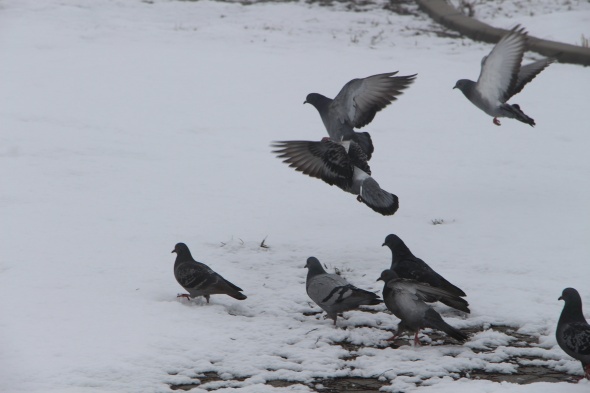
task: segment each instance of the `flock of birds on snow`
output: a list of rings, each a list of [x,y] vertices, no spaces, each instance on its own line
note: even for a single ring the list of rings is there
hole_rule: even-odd
[[[399,209],[399,200],[397,196],[382,189],[372,175],[368,163],[374,151],[370,134],[355,131],[371,122],[377,113],[394,101],[415,80],[416,75],[396,76],[396,71],[348,81],[334,99],[315,93],[308,94],[305,101],[316,108],[329,135],[320,141],[279,141],[273,143],[274,152],[294,169],[356,195],[358,200],[382,215],[392,215]],[[392,260],[390,268],[383,271],[377,279],[383,281],[382,300],[377,294],[356,287],[337,274],[327,273],[317,258],[309,257],[305,266],[308,270],[306,281],[306,293],[327,315],[335,325],[339,314],[366,305],[376,305],[382,303],[400,320],[395,334],[388,340],[392,340],[404,333],[413,333],[415,346],[419,344],[418,334],[421,329],[429,328],[441,331],[459,342],[467,341],[468,336],[444,321],[440,314],[431,307],[428,303],[440,302],[464,313],[470,313],[464,291],[449,282],[414,254],[396,234],[389,234],[382,245],[391,248]],[[493,123],[500,126],[499,117],[513,118],[531,126],[536,122],[524,113],[518,105],[506,102],[556,59],[546,58],[521,66],[527,38],[526,30],[517,25],[498,42],[489,54],[482,59],[480,76],[476,82],[465,79],[458,80],[455,86],[478,108],[493,117]],[[242,289],[225,279],[206,265],[193,259],[189,249],[184,243],[178,243],[172,252],[177,254],[174,269],[175,279],[189,293],[177,295],[188,299],[203,296],[208,303],[212,294],[225,294],[239,300],[247,299]],[[590,326],[584,318],[581,297],[576,289],[566,287],[559,298],[565,302],[556,330],[557,344],[569,355],[582,363],[585,378],[590,379]]]

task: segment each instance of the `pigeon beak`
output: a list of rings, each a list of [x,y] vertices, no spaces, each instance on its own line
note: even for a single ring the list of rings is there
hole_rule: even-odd
[[[172,250],[171,253],[175,253],[176,251],[177,250]]]
[[[384,243],[383,242],[382,247],[386,245],[386,243]]]
[[[563,300],[563,297],[561,296],[557,299],[559,300]]]
[[[456,89],[458,87],[456,86],[455,86],[451,89]]]
[[[381,277],[379,277],[376,281],[376,282],[379,281],[383,281]]]
[[[308,102],[306,101],[305,100],[303,104],[306,104]]]

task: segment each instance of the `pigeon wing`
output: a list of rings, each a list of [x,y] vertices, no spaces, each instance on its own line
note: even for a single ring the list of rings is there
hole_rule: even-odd
[[[414,80],[416,75],[394,77],[398,71],[394,72],[374,75],[361,79],[353,79],[345,85],[334,99],[330,106],[331,110],[334,111],[340,122],[349,124],[351,127],[360,128],[370,123],[378,112],[397,99],[403,92]]]
[[[319,274],[309,279],[306,286],[308,295],[319,305],[328,307],[334,305],[338,296],[334,296],[335,293],[340,292],[349,284],[343,278],[337,275],[324,273],[325,274]]]
[[[556,61],[554,58],[545,58],[532,63],[521,67],[518,76],[517,81],[513,89],[510,93],[509,98],[521,92],[525,85],[531,81],[542,71],[548,66],[552,63]]]
[[[475,88],[484,100],[489,103],[493,104],[499,101],[503,103],[509,99],[516,86],[520,67],[525,49],[526,37],[526,33],[523,28],[517,25],[497,43],[488,56],[485,56],[482,60],[481,71]]]
[[[369,175],[371,175],[371,171],[370,167],[368,163],[369,158],[365,152],[358,143],[351,141],[349,145],[348,151],[348,155],[353,166],[357,167]]]
[[[352,183],[352,177],[354,170],[354,166],[351,162],[345,149],[341,144],[326,139],[320,142],[306,141],[282,141],[274,142],[272,146],[275,148],[274,153],[292,168],[312,177],[318,178],[331,185],[335,185],[345,190],[349,189]]]
[[[590,325],[585,322],[575,322],[570,324],[563,330],[563,341],[567,348],[576,353],[582,355],[590,355]]]
[[[175,270],[175,276],[180,285],[186,289],[197,289],[201,290],[216,284],[218,281],[218,275],[206,265],[196,262],[191,263],[181,263]]]

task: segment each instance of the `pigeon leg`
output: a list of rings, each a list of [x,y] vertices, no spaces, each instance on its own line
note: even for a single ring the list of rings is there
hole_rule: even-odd
[[[190,301],[190,295],[188,294],[177,294],[177,298],[185,298]]]
[[[414,341],[415,346],[421,346],[421,344],[418,338],[418,332],[419,334],[418,330],[415,334]]]
[[[359,194],[356,199],[357,199],[357,201],[362,203],[363,201],[361,196]]]
[[[399,337],[399,334],[397,333],[396,332],[393,336],[385,340],[388,341],[393,341]]]
[[[584,376],[585,378],[590,380],[590,364],[588,364],[584,366],[585,375]]]
[[[500,126],[501,126],[501,124],[499,120],[497,119],[499,118],[494,117],[493,122],[495,125]]]
[[[207,304],[209,304],[210,296],[211,295],[204,295],[204,296],[206,300]]]

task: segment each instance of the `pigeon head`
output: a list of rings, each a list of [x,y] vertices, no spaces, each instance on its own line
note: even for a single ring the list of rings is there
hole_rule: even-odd
[[[309,257],[307,260],[306,264],[304,267],[309,269],[309,274],[317,274],[326,273],[320,262],[317,258],[313,257]]]
[[[389,234],[385,239],[384,244],[383,242],[382,246],[387,246],[391,249],[393,250],[398,248],[402,246],[405,247],[405,245],[403,241],[397,235],[393,234]]]
[[[382,272],[380,276],[376,281],[384,281],[384,283],[386,283],[393,279],[399,278],[399,277],[393,270],[387,269],[383,271]]]
[[[458,80],[453,88],[453,90],[457,88],[463,92],[463,94],[467,96],[467,94],[471,93],[475,86],[475,82],[465,79],[460,79],[462,80]]]
[[[327,107],[330,103],[332,100],[320,94],[316,93],[312,93],[308,94],[305,101],[304,100],[304,104],[308,103],[312,105],[319,111],[323,108]]]
[[[178,256],[185,255],[191,255],[190,252],[190,251],[186,244],[182,243],[177,243],[172,251],[172,253],[177,253]]]
[[[388,246],[391,250],[394,261],[398,258],[402,258],[406,256],[413,256],[412,252],[409,249],[402,240],[401,238],[394,234],[390,234],[385,238],[385,242],[381,246]]]
[[[571,302],[576,303],[580,303],[581,305],[581,298],[577,290],[573,288],[566,288],[562,291],[562,295],[557,299],[560,300],[564,300],[566,304]]]

